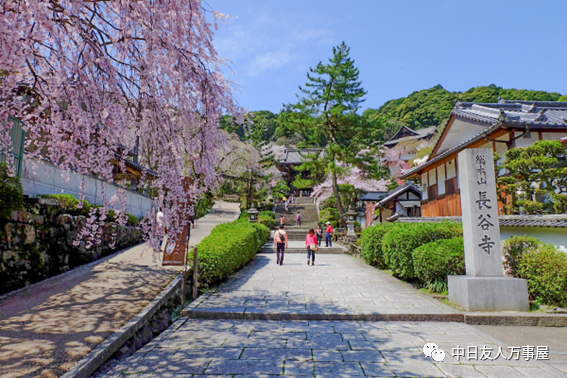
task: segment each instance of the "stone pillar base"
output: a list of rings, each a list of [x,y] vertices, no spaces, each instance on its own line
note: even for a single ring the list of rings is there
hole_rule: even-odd
[[[527,281],[523,279],[503,277],[477,277],[462,275],[448,275],[448,281],[449,301],[463,308],[467,311],[529,311],[529,303],[527,285]]]

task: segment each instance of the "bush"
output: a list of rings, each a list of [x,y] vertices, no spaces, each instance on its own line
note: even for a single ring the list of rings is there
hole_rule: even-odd
[[[538,249],[541,243],[538,239],[526,235],[522,236],[515,235],[509,239],[502,242],[502,251],[504,258],[504,268],[509,276],[516,277],[520,266],[521,257],[526,253],[530,253]]]
[[[437,292],[443,291],[447,289],[447,275],[460,275],[465,274],[464,245],[463,237],[449,239],[443,239],[423,245],[414,250],[412,254],[414,265],[415,277],[425,286]]]
[[[8,166],[4,163],[0,163],[0,218],[9,218],[15,210],[23,209],[24,205],[23,189],[17,177],[8,176]]]
[[[553,305],[561,307],[567,307],[567,256],[564,252],[559,251],[553,246],[542,243],[540,243],[539,247],[535,250],[524,253],[521,257],[517,269],[517,277],[526,279],[528,284],[528,289],[531,299],[538,304]]]
[[[69,194],[64,194],[61,193],[57,194],[53,194],[41,195],[37,197],[44,198],[53,199],[59,201],[59,208],[60,208],[67,213],[74,215],[83,215],[87,216],[92,206],[90,203],[85,200],[80,200],[76,199],[73,195]],[[80,208],[78,204],[83,204]]]
[[[337,209],[333,208],[326,208],[328,209],[321,210],[319,214],[319,222],[323,224],[325,224],[328,220],[334,228],[338,227],[340,217]]]
[[[276,222],[273,218],[262,215],[260,215],[259,218],[259,223],[269,228],[270,229],[272,229],[276,227]]]
[[[265,226],[258,224],[252,224],[245,221],[236,221],[218,225],[197,245],[198,251],[199,281],[202,286],[207,287],[225,278],[253,259],[256,253],[269,237],[269,230]],[[189,257],[191,262],[192,258],[192,252]]]
[[[369,264],[381,268],[385,268],[386,266],[383,253],[382,245],[382,241],[385,235],[398,224],[392,223],[380,223],[362,230],[361,237],[361,257]]]
[[[462,235],[462,226],[460,223],[448,222],[437,223],[429,222],[427,223],[401,223],[396,227],[386,234],[382,242],[384,257],[386,263],[396,276],[406,279],[411,279],[415,277],[412,252],[420,246],[437,240],[454,238]]]
[[[127,225],[130,226],[136,226],[138,223],[138,218],[135,216],[131,214],[127,214],[128,218]]]

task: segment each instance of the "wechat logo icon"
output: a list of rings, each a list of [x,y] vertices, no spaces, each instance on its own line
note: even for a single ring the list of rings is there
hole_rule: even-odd
[[[443,361],[445,357],[445,353],[443,350],[439,349],[437,345],[434,343],[426,343],[423,348],[423,352],[426,357],[431,357],[434,361],[439,362],[443,362]]]

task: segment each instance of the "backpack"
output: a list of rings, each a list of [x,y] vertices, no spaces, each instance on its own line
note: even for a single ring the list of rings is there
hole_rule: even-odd
[[[282,234],[278,230],[277,234],[278,236],[278,240],[276,240],[276,243],[285,243],[285,240]]]

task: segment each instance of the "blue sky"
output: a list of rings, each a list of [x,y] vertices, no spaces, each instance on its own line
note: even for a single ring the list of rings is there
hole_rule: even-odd
[[[235,96],[240,105],[251,110],[280,111],[283,103],[295,102],[298,86],[306,84],[306,72],[320,61],[326,62],[332,55],[332,47],[344,41],[351,49],[351,55],[360,71],[360,77],[368,93],[361,109],[377,108],[388,100],[406,96],[412,92],[440,84],[449,91],[464,91],[474,86],[494,84],[506,88],[542,90],[567,94],[567,48],[565,26],[567,11],[567,0],[535,1],[393,0],[338,1],[332,0],[206,0],[211,8],[235,17],[227,20],[216,33],[214,43],[220,55],[233,63],[225,73],[240,86]]]

